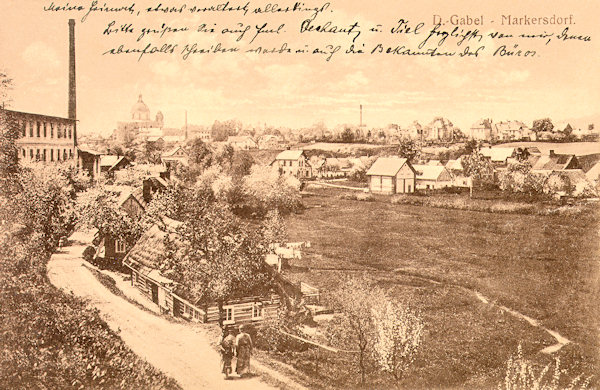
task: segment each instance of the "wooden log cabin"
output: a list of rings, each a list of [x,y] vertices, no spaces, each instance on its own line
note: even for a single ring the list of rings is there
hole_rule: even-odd
[[[166,255],[166,241],[171,242],[178,246],[178,235],[176,231],[181,223],[164,217],[163,223],[155,225],[146,232],[142,236],[124,259],[123,264],[131,271],[131,283],[145,296],[159,306],[162,313],[195,322],[206,323],[218,323],[220,318],[219,306],[214,302],[191,301],[182,297],[178,292],[178,284],[171,279],[162,275],[158,269],[160,260]],[[276,318],[281,302],[279,295],[275,294],[269,294],[264,296],[251,296],[227,301],[223,305],[223,325],[228,326],[247,324],[260,325],[263,321]]]

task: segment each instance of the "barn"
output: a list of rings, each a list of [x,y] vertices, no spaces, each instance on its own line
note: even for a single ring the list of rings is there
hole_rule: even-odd
[[[407,159],[394,157],[379,157],[367,172],[369,186],[369,190],[373,193],[387,194],[406,193],[412,193],[415,191],[416,171]]]

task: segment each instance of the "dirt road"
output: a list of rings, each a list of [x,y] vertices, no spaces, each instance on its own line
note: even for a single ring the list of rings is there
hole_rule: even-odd
[[[53,255],[48,265],[48,275],[52,284],[79,297],[85,298],[100,311],[101,316],[113,330],[117,331],[128,346],[138,355],[176,380],[185,389],[240,389],[265,390],[274,388],[261,380],[260,376],[225,381],[220,373],[218,353],[212,349],[202,327],[183,323],[174,323],[139,308],[124,299],[113,294],[99,282],[83,264],[81,256],[86,243],[91,241],[89,237],[76,232],[71,238],[73,245],[63,248],[60,252]],[[270,372],[269,375],[286,384],[286,388],[303,388],[276,372]]]

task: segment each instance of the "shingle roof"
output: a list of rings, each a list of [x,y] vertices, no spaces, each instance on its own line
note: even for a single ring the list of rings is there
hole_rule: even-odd
[[[286,150],[276,155],[276,160],[298,160],[303,154],[303,150]]]
[[[403,158],[391,157],[379,157],[367,172],[366,175],[389,176],[395,176],[402,167],[403,165],[407,163],[407,159]]]
[[[590,169],[585,173],[585,174],[588,179],[589,180],[594,181],[599,179],[600,175],[600,162],[598,162]]]
[[[160,261],[165,258],[167,250],[165,246],[165,239],[168,235],[173,241],[177,242],[178,235],[176,232],[177,228],[183,223],[167,218],[163,218],[163,227],[158,224],[153,225],[150,229],[143,233],[140,238],[124,259],[125,265],[130,265],[134,262],[146,267],[153,269],[158,269]]]

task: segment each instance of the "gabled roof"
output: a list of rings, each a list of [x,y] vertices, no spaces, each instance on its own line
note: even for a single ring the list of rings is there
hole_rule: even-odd
[[[180,149],[185,153],[183,154],[187,155],[187,152],[181,146],[177,146],[175,147],[169,151],[162,154],[161,156],[164,157],[171,157],[175,155],[178,151]]]
[[[600,177],[600,162],[598,162],[589,169],[585,174],[589,181],[595,181],[599,179]]]
[[[555,154],[551,155],[540,156],[536,159],[529,160],[533,163],[531,169],[538,171],[561,171],[567,169],[576,158],[574,154]]]
[[[303,156],[304,151],[302,150],[285,150],[278,154],[275,159],[278,160],[297,160]]]
[[[484,156],[490,158],[492,162],[504,162],[515,153],[515,148],[508,147],[498,147],[496,148],[481,148],[480,153]]]
[[[109,171],[115,167],[126,158],[125,156],[107,155],[102,155],[100,158],[100,166],[103,167],[109,167]]]
[[[454,160],[449,160],[446,165],[446,168],[450,170],[462,170],[464,169],[462,165],[461,158]]]
[[[105,188],[108,191],[113,193],[117,195],[117,201],[119,206],[121,206],[126,202],[128,198],[132,196],[143,209],[142,201],[143,203],[142,190],[141,188],[124,185],[106,185]]]
[[[554,171],[559,170],[563,170],[567,169],[575,157],[575,155],[563,154],[557,154],[553,155],[547,155],[541,156],[535,160],[532,164],[532,169],[535,170]]]
[[[416,172],[416,178],[423,180],[438,180],[439,176],[447,169],[443,166],[431,165],[412,165]]]
[[[366,175],[389,176],[395,176],[402,167],[407,164],[411,170],[415,171],[411,164],[405,158],[391,157],[379,157],[367,172]]]

